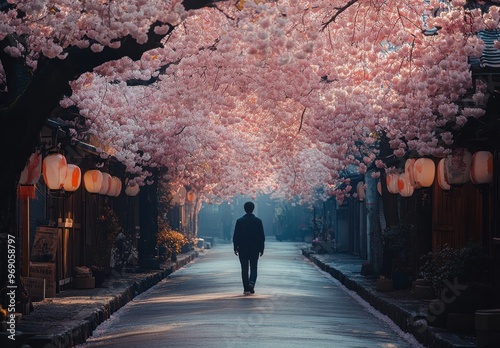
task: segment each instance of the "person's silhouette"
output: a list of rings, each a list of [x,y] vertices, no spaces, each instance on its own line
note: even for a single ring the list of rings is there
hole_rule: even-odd
[[[257,276],[257,267],[259,256],[262,256],[264,251],[265,237],[262,221],[253,214],[255,206],[253,202],[245,202],[244,207],[246,214],[236,221],[233,237],[233,245],[235,255],[239,256],[241,267],[241,273],[244,291],[244,295],[253,294]]]

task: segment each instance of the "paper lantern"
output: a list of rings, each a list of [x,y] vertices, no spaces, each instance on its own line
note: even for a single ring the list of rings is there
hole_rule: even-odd
[[[120,195],[122,188],[122,184],[121,180],[117,177],[116,176],[112,176],[112,181],[111,186],[108,192],[108,195],[112,197],[117,197]]]
[[[358,182],[357,187],[356,187],[358,199],[361,201],[364,201],[366,198],[366,191],[364,182]]]
[[[491,183],[493,179],[493,154],[487,151],[478,151],[472,155],[470,175],[471,181],[475,184],[482,184]]]
[[[416,187],[430,187],[433,183],[435,175],[436,170],[434,161],[428,158],[420,158],[415,161],[413,174],[416,185]]]
[[[45,183],[48,188],[52,190],[59,190],[63,188],[64,182],[66,178],[68,165],[65,157],[61,154],[55,153],[57,154],[51,154],[44,158],[43,163],[43,175]]]
[[[81,172],[80,168],[76,165],[72,164],[68,164],[68,169],[65,181],[64,182],[63,187],[65,191],[72,192],[76,191],[79,188],[81,184]]]
[[[26,165],[21,174],[19,182],[20,185],[33,185],[37,183],[41,175],[42,167],[42,157],[41,153],[37,151],[31,155]]]
[[[409,180],[407,179],[406,174],[403,173],[399,175],[398,180],[398,191],[401,196],[406,197],[410,197],[413,193],[415,188],[411,185]]]
[[[386,179],[387,188],[389,192],[395,194],[399,193],[398,186],[398,182],[399,174],[393,173],[389,174],[387,174]]]
[[[108,173],[103,172],[102,174],[103,176],[103,180],[101,188],[98,193],[104,195],[110,194],[109,193],[112,185],[113,179],[112,181],[112,176]]]
[[[174,189],[171,191],[172,199],[171,204],[174,205],[181,205],[181,206],[185,204],[186,196],[187,193],[185,188],[184,186],[180,186],[176,189]]]
[[[459,148],[445,158],[445,173],[447,181],[450,185],[458,185],[463,184],[470,180],[470,171],[472,159],[472,155],[467,149]]]
[[[138,184],[134,183],[128,183],[126,188],[125,190],[125,194],[129,196],[136,196],[140,191],[140,187]]]
[[[196,193],[194,191],[191,191],[187,192],[186,198],[188,202],[192,202],[196,200]]]
[[[416,159],[410,158],[411,159],[407,159],[405,163],[405,174],[406,178],[410,184],[411,185],[416,188],[420,188],[417,185],[417,184],[414,177],[414,166]]]
[[[437,173],[437,181],[442,190],[450,190],[451,188],[446,178],[445,171],[445,158],[443,158],[438,162]]]
[[[90,193],[97,193],[101,190],[103,179],[103,173],[98,170],[88,170],[84,175],[84,185],[86,190]]]
[[[382,182],[378,181],[376,186],[377,188],[377,192],[380,194],[378,195],[382,195],[382,190],[381,183]]]

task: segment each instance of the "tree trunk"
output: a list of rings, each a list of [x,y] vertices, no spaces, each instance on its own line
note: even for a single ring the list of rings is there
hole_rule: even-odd
[[[367,226],[367,237],[368,259],[377,274],[382,272],[382,254],[383,247],[380,232],[378,193],[376,188],[377,184],[376,180],[371,177],[372,171],[365,173],[366,193]]]
[[[144,268],[156,268],[155,262],[156,258],[156,246],[158,231],[158,183],[155,176],[153,184],[143,186],[139,194],[139,210],[140,232],[140,237],[138,247],[140,265]]]

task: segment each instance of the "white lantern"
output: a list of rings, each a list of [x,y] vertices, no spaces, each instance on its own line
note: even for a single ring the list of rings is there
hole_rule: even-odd
[[[428,158],[420,158],[415,161],[414,166],[414,172],[413,170],[414,179],[416,183],[416,187],[428,187],[432,186],[434,180],[436,168],[435,169],[435,164],[433,160]]]
[[[491,183],[493,179],[493,154],[488,151],[478,151],[472,156],[470,176],[471,180],[474,184],[482,184]]]
[[[103,180],[101,188],[98,193],[104,195],[109,194],[112,184],[112,178],[110,174],[104,172],[102,173],[103,177]]]
[[[472,154],[467,150],[463,148],[459,148],[445,158],[445,173],[447,181],[450,185],[458,185],[463,184],[470,180],[470,171],[472,159]]]
[[[64,182],[66,178],[67,172],[67,162],[65,157],[61,154],[51,154],[44,158],[43,163],[43,176],[47,187],[52,190],[59,190],[63,188]]]
[[[398,182],[398,188],[399,194],[403,197],[410,197],[413,193],[415,188],[411,185],[409,180],[407,179],[406,174],[403,173],[399,175]]]
[[[442,190],[450,190],[451,188],[446,178],[445,171],[445,158],[443,158],[438,162],[437,173],[437,181]]]
[[[86,189],[89,193],[97,193],[101,190],[103,179],[103,173],[98,170],[88,170],[84,175],[84,185]]]
[[[366,198],[366,191],[364,182],[358,182],[357,187],[356,186],[358,198],[360,201],[364,201]]]
[[[177,189],[173,188],[175,189],[171,190],[172,199],[171,204],[174,205],[181,205],[181,206],[185,204],[186,196],[186,190],[184,186],[179,186]]]
[[[398,187],[398,182],[399,174],[393,173],[389,174],[387,174],[386,179],[387,188],[390,193],[396,194],[399,192]]]
[[[68,164],[68,170],[65,181],[64,182],[63,187],[65,191],[72,192],[76,191],[80,186],[81,184],[81,172],[80,168],[76,165],[72,164]]]
[[[179,203],[182,207],[185,203],[187,194],[186,188],[184,186],[180,186],[178,190],[179,198]]]
[[[138,184],[134,183],[128,183],[126,188],[125,190],[125,194],[129,196],[135,196],[140,192],[140,188]]]
[[[20,185],[33,185],[37,183],[41,175],[42,167],[42,157],[41,153],[37,151],[31,155],[26,165],[21,174],[19,182]]]

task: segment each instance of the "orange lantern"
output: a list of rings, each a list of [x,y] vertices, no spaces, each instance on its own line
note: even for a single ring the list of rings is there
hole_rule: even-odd
[[[360,201],[364,201],[366,198],[366,193],[365,186],[364,182],[358,182],[356,189],[357,189],[357,194],[358,198]]]
[[[135,196],[140,192],[140,188],[138,184],[129,182],[125,190],[125,194],[129,196]]]
[[[472,155],[467,149],[459,148],[445,158],[445,173],[447,181],[450,185],[456,185],[463,184],[470,180],[470,171],[472,159]]]
[[[411,185],[414,187],[418,188],[414,176],[414,166],[416,159],[410,158],[411,159],[407,159],[405,163],[405,174],[406,178],[410,184]]]
[[[191,191],[187,192],[186,198],[188,202],[192,202],[196,200],[196,193],[194,191],[190,190]]]
[[[98,170],[88,170],[84,175],[84,185],[86,190],[90,193],[97,193],[101,190],[103,179],[103,174]]]
[[[407,179],[406,174],[403,173],[399,175],[398,182],[398,190],[400,195],[404,197],[410,197],[413,193],[415,188],[411,185],[409,180]]]
[[[122,184],[121,180],[117,177],[116,176],[112,176],[112,183],[108,192],[108,195],[112,197],[117,197],[120,195],[122,188]]]
[[[381,183],[382,182],[378,181],[376,186],[377,188],[377,192],[380,194],[378,195],[382,195],[382,192]]]
[[[37,151],[31,155],[26,165],[21,174],[19,182],[20,185],[33,185],[37,183],[41,175],[42,163],[42,157],[41,153]]]
[[[99,194],[104,194],[102,195],[109,194],[112,184],[113,181],[111,175],[107,173],[103,172],[102,174],[103,176],[103,180],[101,188],[99,191]]]
[[[428,158],[420,158],[415,161],[414,166],[414,172],[413,170],[414,179],[416,183],[416,187],[430,187],[433,183],[435,175],[436,170],[434,161]]]
[[[48,188],[52,190],[59,190],[63,188],[64,182],[66,178],[68,168],[66,158],[61,154],[55,153],[57,154],[51,154],[44,158],[43,163],[43,175],[45,183]]]
[[[446,178],[445,171],[445,157],[438,162],[437,173],[437,181],[442,190],[450,190],[451,188]]]
[[[68,164],[68,170],[66,178],[63,185],[64,190],[69,192],[73,192],[77,190],[80,186],[81,184],[81,172],[80,168],[76,165],[72,164]]]
[[[482,184],[491,183],[493,179],[493,156],[491,152],[485,151],[478,151],[472,155],[470,175],[471,181],[475,184]]]
[[[396,194],[399,192],[398,187],[398,182],[399,174],[393,173],[389,174],[387,174],[386,179],[387,188],[390,193]]]

